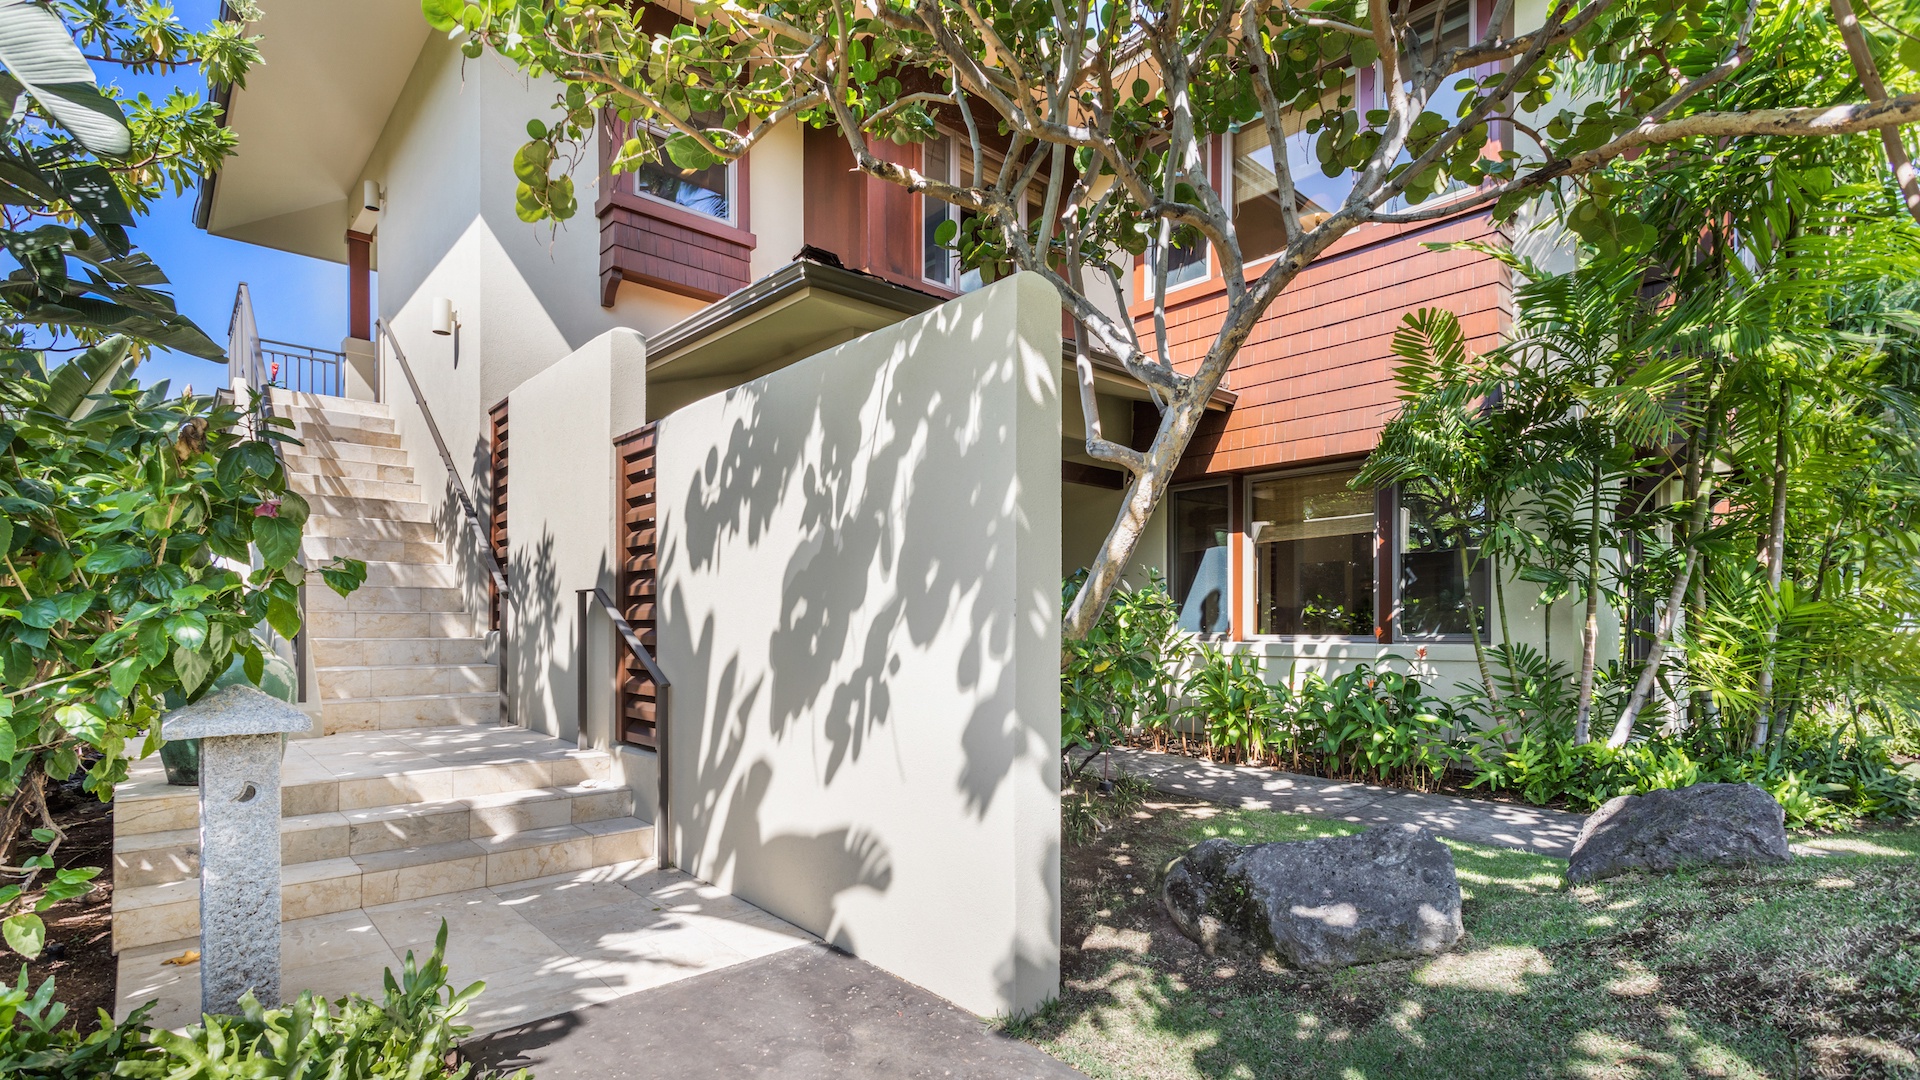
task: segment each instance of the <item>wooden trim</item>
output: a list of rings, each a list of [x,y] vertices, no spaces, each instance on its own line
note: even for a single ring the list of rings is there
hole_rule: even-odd
[[[349,276],[349,336],[363,340],[372,340],[371,249],[373,238],[371,234],[348,230],[346,236]]]
[[[596,216],[604,218],[608,210],[617,208],[707,235],[752,250],[758,242],[753,233],[747,230],[657,199],[653,199],[628,192],[615,190],[603,193],[596,208]]]
[[[1376,490],[1375,506],[1376,524],[1375,549],[1376,557],[1375,582],[1376,622],[1375,635],[1380,645],[1394,644],[1394,615],[1398,597],[1397,562],[1398,510],[1397,489],[1391,485]]]
[[[1247,497],[1248,479],[1244,476],[1236,475],[1229,478],[1229,640],[1245,640],[1250,636],[1247,622],[1246,599],[1251,587],[1247,564]]]
[[[1128,484],[1126,474],[1120,470],[1106,468],[1078,462],[1062,461],[1061,466],[1062,482],[1112,490],[1124,490]]]

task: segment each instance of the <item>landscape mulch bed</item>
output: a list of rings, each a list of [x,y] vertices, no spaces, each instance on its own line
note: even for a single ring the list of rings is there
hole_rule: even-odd
[[[47,945],[41,956],[27,964],[29,979],[36,985],[51,975],[56,981],[55,998],[69,1007],[63,1024],[91,1029],[97,1020],[97,1009],[112,1013],[115,997],[117,968],[111,945],[113,811],[109,805],[69,784],[48,791],[48,809],[67,836],[53,856],[59,868],[94,866],[103,868],[87,895],[55,906],[46,913]]]

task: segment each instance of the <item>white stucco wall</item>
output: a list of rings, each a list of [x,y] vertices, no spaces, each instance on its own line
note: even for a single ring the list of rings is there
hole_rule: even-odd
[[[1059,300],[1040,277],[1023,274],[676,412],[660,422],[657,457],[662,613],[659,657],[673,684],[670,761],[673,855],[679,866],[981,1015],[1028,1011],[1057,992],[1059,935],[1058,598],[1060,527]]]

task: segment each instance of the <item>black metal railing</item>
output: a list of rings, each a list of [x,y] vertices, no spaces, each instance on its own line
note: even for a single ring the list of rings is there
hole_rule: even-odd
[[[445,469],[449,485],[456,497],[463,518],[480,553],[494,588],[502,599],[503,610],[511,604],[506,575],[494,552],[489,535],[461,478],[460,471],[451,455],[402,347],[384,320],[377,320],[375,329],[380,342],[390,349],[404,376]],[[499,672],[509,720],[513,720],[511,697],[505,693],[505,678],[509,664],[506,623],[503,618],[500,642]]]
[[[259,334],[251,303],[249,286],[243,281],[238,285],[229,331],[229,386],[235,378],[244,379],[249,387],[264,392],[270,386],[294,392],[333,396],[345,396],[345,354],[339,351],[262,338]]]
[[[670,682],[634,629],[604,589],[594,587],[577,590],[576,648],[577,692],[577,717],[582,730],[586,730],[588,709],[587,650],[587,629],[590,605],[597,604],[610,620],[620,642],[653,682],[655,687],[655,749],[658,772],[658,804],[654,838],[657,864],[663,867],[672,865],[669,818],[670,796],[669,746],[670,730]],[[622,687],[622,666],[616,659],[613,664],[609,721],[618,741]]]

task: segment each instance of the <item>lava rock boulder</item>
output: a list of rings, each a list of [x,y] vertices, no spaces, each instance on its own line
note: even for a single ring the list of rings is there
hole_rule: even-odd
[[[1450,851],[1422,829],[1383,825],[1351,837],[1245,845],[1217,838],[1199,844],[1169,867],[1163,881],[1162,900],[1178,928],[1210,954],[1263,950],[1295,969],[1322,971],[1385,960],[1433,955],[1445,951],[1462,937],[1461,895]]]
[[[1571,885],[1637,871],[1666,873],[1686,866],[1772,864],[1789,862],[1791,855],[1784,828],[1784,810],[1772,796],[1752,784],[1707,783],[1614,798],[1588,818],[1570,854],[1568,880]]]

